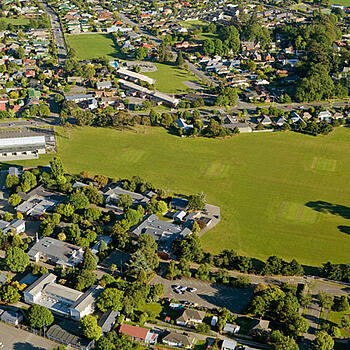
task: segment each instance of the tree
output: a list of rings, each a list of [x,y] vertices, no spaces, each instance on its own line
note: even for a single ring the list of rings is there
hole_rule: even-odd
[[[66,178],[64,176],[64,169],[62,161],[59,157],[55,157],[54,159],[50,161],[51,170],[51,174],[58,184],[63,184],[66,182]]]
[[[76,289],[81,291],[82,290],[90,287],[96,283],[97,278],[96,274],[92,271],[86,270],[82,270],[80,274],[77,276],[76,281],[75,287]]]
[[[185,63],[184,62],[182,51],[179,51],[179,52],[176,59],[176,64],[177,66],[181,66]]]
[[[44,329],[49,326],[53,323],[54,319],[52,312],[48,309],[43,306],[35,304],[32,304],[29,309],[27,315],[28,317],[28,321],[31,327],[35,328]]]
[[[128,194],[120,194],[118,197],[118,206],[119,206],[125,209],[131,207],[133,202],[132,197]]]
[[[9,198],[8,200],[9,204],[13,206],[14,207],[15,207],[20,204],[22,200],[20,196],[16,194],[12,194]]]
[[[341,325],[343,329],[349,329],[350,327],[350,320],[348,315],[346,315],[342,317],[341,321]]]
[[[37,181],[35,175],[29,171],[24,171],[21,177],[21,187],[23,192],[27,192],[29,191],[37,185]]]
[[[75,210],[78,209],[84,209],[88,207],[89,203],[89,201],[85,194],[80,192],[76,192],[71,195],[68,202],[69,203],[73,206]]]
[[[163,40],[158,49],[158,60],[163,63],[164,63],[170,60],[171,55],[170,51],[169,46],[166,42],[166,41]]]
[[[321,304],[322,308],[327,309],[325,310],[329,310],[332,308],[334,300],[334,298],[332,295],[326,294],[327,293],[321,291],[318,295],[318,298]]]
[[[97,262],[94,256],[89,248],[86,248],[84,252],[82,263],[82,269],[85,270],[91,271],[95,270],[97,266]]]
[[[108,182],[108,178],[104,175],[100,174],[101,175],[97,175],[94,177],[94,181],[97,182],[97,183],[100,188],[106,186]]]
[[[147,260],[143,252],[139,250],[136,251],[136,252],[132,254],[130,259],[128,263],[126,264],[127,268],[127,273],[133,276],[137,276],[142,268],[146,273],[146,274],[151,273],[152,269],[149,265]]]
[[[205,205],[205,196],[203,192],[200,193],[192,195],[190,195],[188,201],[188,209],[191,210],[203,210]]]
[[[147,57],[148,51],[149,50],[145,47],[140,47],[135,50],[135,58],[138,60],[143,60]]]
[[[316,350],[332,350],[334,346],[334,342],[331,336],[325,331],[318,331],[320,332],[316,332],[316,336],[314,340],[313,341],[313,345]]]
[[[0,300],[3,302],[11,304],[12,303],[17,303],[20,299],[19,289],[15,286],[10,284],[7,284],[3,286],[0,291]]]
[[[18,185],[20,181],[16,174],[10,175],[11,174],[7,175],[6,181],[5,182],[5,186],[7,189],[11,189],[13,187]]]
[[[118,311],[122,309],[123,303],[123,299],[124,293],[121,291],[115,288],[106,288],[100,295],[98,299],[97,306],[102,312],[106,312],[108,310]]]
[[[98,326],[96,317],[95,317],[91,315],[85,315],[81,320],[81,328],[83,332],[83,333],[88,339],[97,340],[101,337],[102,331],[101,327]]]
[[[17,247],[12,247],[7,250],[5,256],[5,264],[8,269],[13,272],[24,272],[29,263],[29,257],[21,248]]]

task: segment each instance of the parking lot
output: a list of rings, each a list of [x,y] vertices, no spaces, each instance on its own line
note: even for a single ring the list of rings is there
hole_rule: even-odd
[[[221,307],[225,307],[232,312],[237,313],[241,313],[247,306],[252,296],[253,292],[253,288],[241,289],[234,288],[199,280],[185,278],[172,281],[168,280],[157,275],[151,282],[151,284],[160,283],[164,285],[164,296],[177,300],[181,302],[188,301],[186,302],[196,303],[200,306],[204,306],[210,308]],[[187,291],[183,294],[179,294],[175,292],[173,287],[177,285],[184,286],[197,289],[197,291],[191,293]]]
[[[45,338],[37,336],[33,334],[23,330],[18,329],[2,322],[0,322],[0,342],[4,343],[3,349],[10,350],[51,350],[59,344],[57,344]]]

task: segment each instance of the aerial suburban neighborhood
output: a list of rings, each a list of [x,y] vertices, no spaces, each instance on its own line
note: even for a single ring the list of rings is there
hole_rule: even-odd
[[[29,350],[97,349],[102,350],[184,349],[203,350],[345,350],[350,348],[350,45],[350,0],[188,0],[121,1],[117,0],[0,0],[0,349]]]

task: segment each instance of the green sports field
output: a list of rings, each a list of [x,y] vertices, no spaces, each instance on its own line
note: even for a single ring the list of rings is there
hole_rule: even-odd
[[[119,49],[115,45],[111,35],[109,34],[81,34],[77,35],[65,35],[69,46],[75,50],[78,58],[83,60],[103,57],[105,56],[112,59],[115,58],[122,58]]]
[[[296,258],[304,264],[315,266],[327,261],[340,262],[349,262],[350,250],[350,128],[341,128],[330,135],[315,137],[293,133],[244,134],[225,140],[198,138],[181,138],[169,134],[161,128],[142,128],[132,131],[121,132],[109,129],[87,127],[74,129],[67,134],[58,129],[61,136],[58,140],[59,152],[67,169],[74,174],[86,169],[94,174],[101,173],[115,177],[128,177],[138,175],[160,187],[179,193],[194,193],[202,191],[206,194],[208,202],[221,206],[222,219],[219,225],[201,238],[206,251],[217,252],[231,247],[241,253],[263,259],[273,254],[289,259]],[[44,156],[39,162],[47,163],[48,157]],[[25,164],[37,164],[36,160]]]
[[[143,73],[152,78],[156,79],[155,86],[156,89],[162,92],[169,93],[180,93],[190,89],[183,82],[189,81],[193,81],[198,82],[198,79],[193,75],[182,68],[172,65],[163,64],[159,63],[155,63],[158,69],[154,72],[149,72]]]

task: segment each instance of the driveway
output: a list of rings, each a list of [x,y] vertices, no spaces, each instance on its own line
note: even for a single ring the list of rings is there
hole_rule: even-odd
[[[164,285],[164,296],[181,301],[181,302],[186,301],[196,303],[200,306],[211,308],[224,307],[231,311],[231,312],[240,314],[246,308],[250,301],[253,293],[253,288],[241,289],[234,288],[199,280],[185,278],[178,280],[171,281],[157,275],[152,279],[151,284],[160,283]],[[198,289],[194,293],[186,292],[180,295],[174,292],[173,287],[175,285],[180,285]]]
[[[58,344],[45,338],[35,335],[31,333],[0,322],[0,340],[4,345],[4,349],[9,350],[51,350],[55,348]]]

